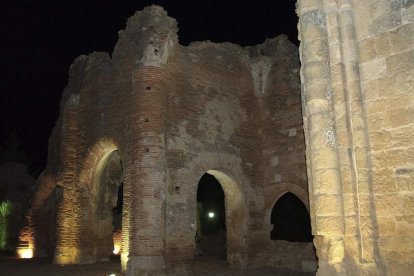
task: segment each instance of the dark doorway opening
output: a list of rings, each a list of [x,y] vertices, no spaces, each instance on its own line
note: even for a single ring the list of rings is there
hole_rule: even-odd
[[[212,175],[205,173],[199,181],[197,193],[197,231],[196,236],[197,256],[214,256],[222,258],[226,258],[226,223],[225,200],[224,192],[218,180]]]
[[[270,236],[272,240],[284,240],[292,242],[313,242],[313,237],[311,231],[310,217],[307,209],[300,199],[290,192],[287,192],[277,200],[272,210],[271,217],[271,223],[273,226]]]
[[[116,205],[113,209],[113,232],[112,234],[114,246],[113,252],[114,256],[116,259],[120,258],[121,245],[122,239],[122,220],[123,198],[123,184],[122,182],[118,189],[117,196],[117,200]]]
[[[96,240],[98,249],[97,254],[98,261],[105,261],[109,259],[120,259],[122,236],[122,216],[123,194],[123,167],[121,158],[119,151],[115,150],[108,155],[103,161],[102,168],[99,178],[96,207],[97,222],[96,229]]]

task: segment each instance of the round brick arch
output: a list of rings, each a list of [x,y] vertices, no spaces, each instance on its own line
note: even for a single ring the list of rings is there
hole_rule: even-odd
[[[223,190],[225,197],[226,227],[227,231],[226,236],[226,242],[227,260],[231,265],[242,266],[247,263],[247,243],[248,221],[248,213],[245,194],[242,183],[244,183],[242,179],[236,178],[236,175],[242,178],[242,174],[236,174],[232,172],[231,168],[237,171],[236,163],[230,158],[207,158],[203,162],[195,164],[193,163],[190,180],[194,184],[192,194],[193,200],[196,202],[198,185],[199,181],[204,174],[207,173],[214,176],[220,184]],[[193,220],[196,220],[195,215]]]
[[[226,173],[220,170],[208,170],[207,173],[213,175],[219,182],[224,192],[225,196],[226,227],[227,231],[226,239],[227,247],[227,260],[232,264],[239,264],[243,263],[241,259],[240,253],[243,252],[243,248],[246,242],[246,236],[247,228],[246,230],[247,213],[245,201],[243,192],[236,183],[235,180]]]
[[[110,228],[105,231],[101,229],[109,227],[103,227],[98,218],[99,205],[103,203],[100,197],[99,185],[101,177],[105,170],[107,163],[113,156],[114,152],[118,152],[120,160],[123,160],[121,151],[120,151],[117,143],[112,139],[100,139],[95,145],[88,150],[83,161],[79,177],[79,183],[82,193],[83,202],[81,202],[82,208],[82,213],[87,213],[86,218],[82,219],[81,232],[82,236],[86,234],[90,239],[86,237],[81,237],[87,241],[88,246],[93,247],[93,253],[91,257],[82,256],[82,258],[90,258],[94,261],[101,261],[108,257],[112,251],[112,232]],[[106,223],[105,226],[111,226],[111,223]],[[112,205],[107,208],[112,208]]]

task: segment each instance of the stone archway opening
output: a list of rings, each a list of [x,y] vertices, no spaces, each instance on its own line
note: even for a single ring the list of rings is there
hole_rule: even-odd
[[[95,183],[95,237],[96,255],[98,261],[105,261],[113,258],[118,259],[121,251],[122,234],[122,216],[123,194],[123,170],[122,161],[118,150],[114,150],[103,157],[98,167]]]
[[[276,202],[273,207],[271,214],[270,222],[273,227],[270,233],[270,238],[273,240],[285,240],[291,242],[312,242],[313,238],[311,231],[310,217],[306,207],[301,201],[301,200],[292,193],[288,192],[280,197]]]
[[[225,259],[230,265],[239,266],[243,266],[246,262],[246,250],[247,246],[246,242],[247,232],[247,210],[242,189],[236,183],[228,174],[218,170],[208,170],[199,180],[197,195],[198,200],[196,245],[197,251],[199,246],[203,243],[198,235],[202,234],[201,239],[207,235],[214,236],[205,240],[217,243],[216,246],[210,243],[209,248],[200,247],[202,251],[207,249],[207,255]],[[198,252],[200,256],[204,252]]]
[[[271,225],[269,235],[270,241],[269,245],[270,249],[270,259],[273,259],[276,266],[284,267],[288,267],[292,269],[304,271],[315,272],[318,266],[318,262],[315,249],[313,245],[313,237],[311,229],[310,215],[306,206],[301,199],[291,192],[284,192],[275,202],[271,211],[269,221]]]
[[[226,258],[226,229],[225,206],[224,202],[225,198],[224,192],[220,184],[212,174],[205,173],[200,180],[198,184],[197,195],[197,224],[196,243],[198,256],[214,256],[222,258]]]

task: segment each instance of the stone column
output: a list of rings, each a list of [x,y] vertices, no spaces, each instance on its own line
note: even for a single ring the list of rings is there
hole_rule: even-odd
[[[129,173],[131,177],[130,198],[131,208],[129,231],[129,254],[127,267],[128,275],[163,275],[165,271],[164,251],[165,243],[165,212],[166,168],[165,145],[164,139],[166,108],[166,94],[163,88],[163,69],[158,66],[148,66],[137,67],[133,72],[132,89],[132,100],[135,106],[135,110],[131,112],[131,127],[135,137],[131,144],[130,154],[134,161],[134,167]]]
[[[79,243],[80,212],[79,195],[75,183],[77,177],[76,172],[77,160],[78,156],[77,152],[78,138],[78,119],[79,95],[71,95],[65,104],[62,118],[61,153],[61,163],[63,170],[59,175],[57,181],[57,186],[63,190],[61,201],[58,206],[57,225],[56,233],[57,237],[55,254],[54,258],[54,262],[58,264],[69,264],[78,263]]]
[[[339,167],[335,123],[335,117],[331,100],[329,96],[331,89],[329,50],[329,44],[324,6],[321,0],[303,0],[298,1],[299,27],[301,44],[300,51],[302,65],[301,72],[304,127],[306,142],[306,153],[308,169],[309,189],[312,229],[314,236],[314,242],[319,260],[318,275],[330,275],[343,272],[342,263],[344,255],[343,233],[344,235],[343,202],[341,182]]]
[[[356,214],[356,219],[358,240],[359,262],[364,263],[370,263],[374,261],[374,252],[372,232],[373,221],[371,213],[374,209],[372,205],[372,197],[370,171],[370,163],[368,155],[369,145],[366,120],[361,89],[361,84],[359,70],[359,61],[353,14],[351,3],[349,0],[340,0],[335,2],[338,12],[337,16],[341,43],[342,65],[342,73],[344,92],[347,131],[348,141],[348,150],[347,155],[349,159],[350,184],[352,190],[354,206],[349,206],[348,213],[353,212]]]

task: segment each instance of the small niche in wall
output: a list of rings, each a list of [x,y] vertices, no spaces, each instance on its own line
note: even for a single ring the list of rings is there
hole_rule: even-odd
[[[149,91],[153,88],[150,86],[146,86],[145,90],[146,89],[148,91]]]

